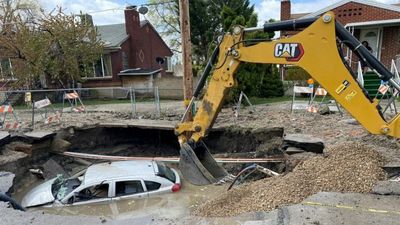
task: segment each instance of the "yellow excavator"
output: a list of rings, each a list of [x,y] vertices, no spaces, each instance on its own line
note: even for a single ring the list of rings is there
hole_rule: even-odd
[[[367,92],[357,81],[356,77],[342,54],[342,49],[345,45],[362,61],[384,81],[388,82],[394,89],[400,91],[400,85],[393,77],[392,73],[380,62],[349,32],[336,20],[332,12],[328,12],[318,18],[309,18],[296,20],[267,23],[262,28],[245,28],[238,26],[234,27],[232,31],[224,36],[214,51],[206,66],[183,118],[184,119],[202,90],[211,71],[213,71],[203,98],[192,121],[187,122],[181,121],[174,129],[181,146],[180,155],[180,167],[182,174],[186,180],[195,185],[204,185],[214,183],[229,175],[214,159],[202,140],[208,133],[214,123],[217,116],[230,89],[236,85],[235,73],[242,62],[295,65],[303,68],[343,107],[363,126],[372,134],[380,134],[395,137],[400,137],[400,123],[399,114],[387,121],[384,117],[378,100],[370,97]],[[294,31],[303,30],[288,38],[282,38],[275,40],[246,40],[245,33],[260,31],[268,32],[281,31]],[[391,102],[396,98],[392,97]]]

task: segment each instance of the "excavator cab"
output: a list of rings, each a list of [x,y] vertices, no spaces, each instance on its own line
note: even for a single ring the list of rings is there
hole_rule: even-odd
[[[232,87],[236,85],[235,73],[242,62],[253,63],[263,63],[300,66],[304,69],[321,85],[327,90],[330,95],[371,133],[400,137],[400,114],[389,120],[385,120],[378,101],[371,98],[363,87],[357,80],[346,60],[341,53],[341,45],[345,46],[355,54],[360,60],[377,74],[381,80],[387,82],[396,90],[400,92],[400,86],[394,78],[392,73],[380,62],[349,32],[339,23],[335,20],[333,12],[328,12],[318,18],[309,18],[297,20],[266,23],[262,28],[245,28],[237,26],[223,37],[220,43],[215,49],[205,68],[181,122],[175,126],[175,132],[181,145],[180,154],[180,168],[184,178],[194,185],[204,185],[218,182],[229,174],[214,160],[214,159],[202,139],[206,136],[213,125],[227,95]],[[244,34],[248,32],[261,31],[267,32],[282,31],[297,31],[302,30],[295,35],[274,40],[246,39]],[[207,79],[209,81],[204,96],[192,121],[184,121],[195,100],[205,85]],[[213,75],[208,79],[211,70]]]

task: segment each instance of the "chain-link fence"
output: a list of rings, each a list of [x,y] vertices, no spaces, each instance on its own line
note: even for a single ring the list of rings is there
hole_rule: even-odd
[[[150,115],[152,119],[160,118],[163,108],[161,101],[163,99],[165,110],[173,109],[180,105],[178,101],[171,99],[177,99],[177,96],[181,95],[182,89],[159,89],[158,87],[137,89],[130,87],[111,87],[109,88],[87,88],[65,89],[31,90],[22,90],[0,91],[0,113],[2,113],[1,125],[3,129],[8,129],[17,128],[20,126],[35,128],[35,124],[40,123],[50,123],[60,121],[68,114],[72,117],[77,113],[84,114],[95,112],[103,112],[124,113],[130,115],[130,118],[142,118]]]

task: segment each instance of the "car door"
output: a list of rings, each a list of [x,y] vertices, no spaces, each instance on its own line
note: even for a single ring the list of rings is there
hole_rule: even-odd
[[[108,182],[102,181],[104,182],[89,185],[77,188],[74,192],[73,196],[72,197],[68,199],[68,203],[73,205],[77,205],[88,204],[104,202],[111,201],[111,195],[110,182]]]
[[[148,196],[147,190],[142,179],[127,179],[125,180],[119,180],[114,182],[114,186],[113,187],[114,191],[114,195],[113,200],[117,200],[133,198],[147,198]]]

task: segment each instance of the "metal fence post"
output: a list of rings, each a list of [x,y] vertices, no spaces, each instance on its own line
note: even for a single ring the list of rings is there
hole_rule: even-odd
[[[32,103],[32,129],[34,129],[34,117],[35,109],[34,111],[35,105],[35,101],[33,99],[33,92],[32,95],[32,101],[31,99]]]
[[[160,106],[159,91],[158,86],[154,88],[155,101],[156,113],[156,117],[159,118],[160,116]]]
[[[130,88],[130,98],[131,102],[132,114],[132,118],[136,118],[136,105],[135,92],[133,88],[131,86]]]

